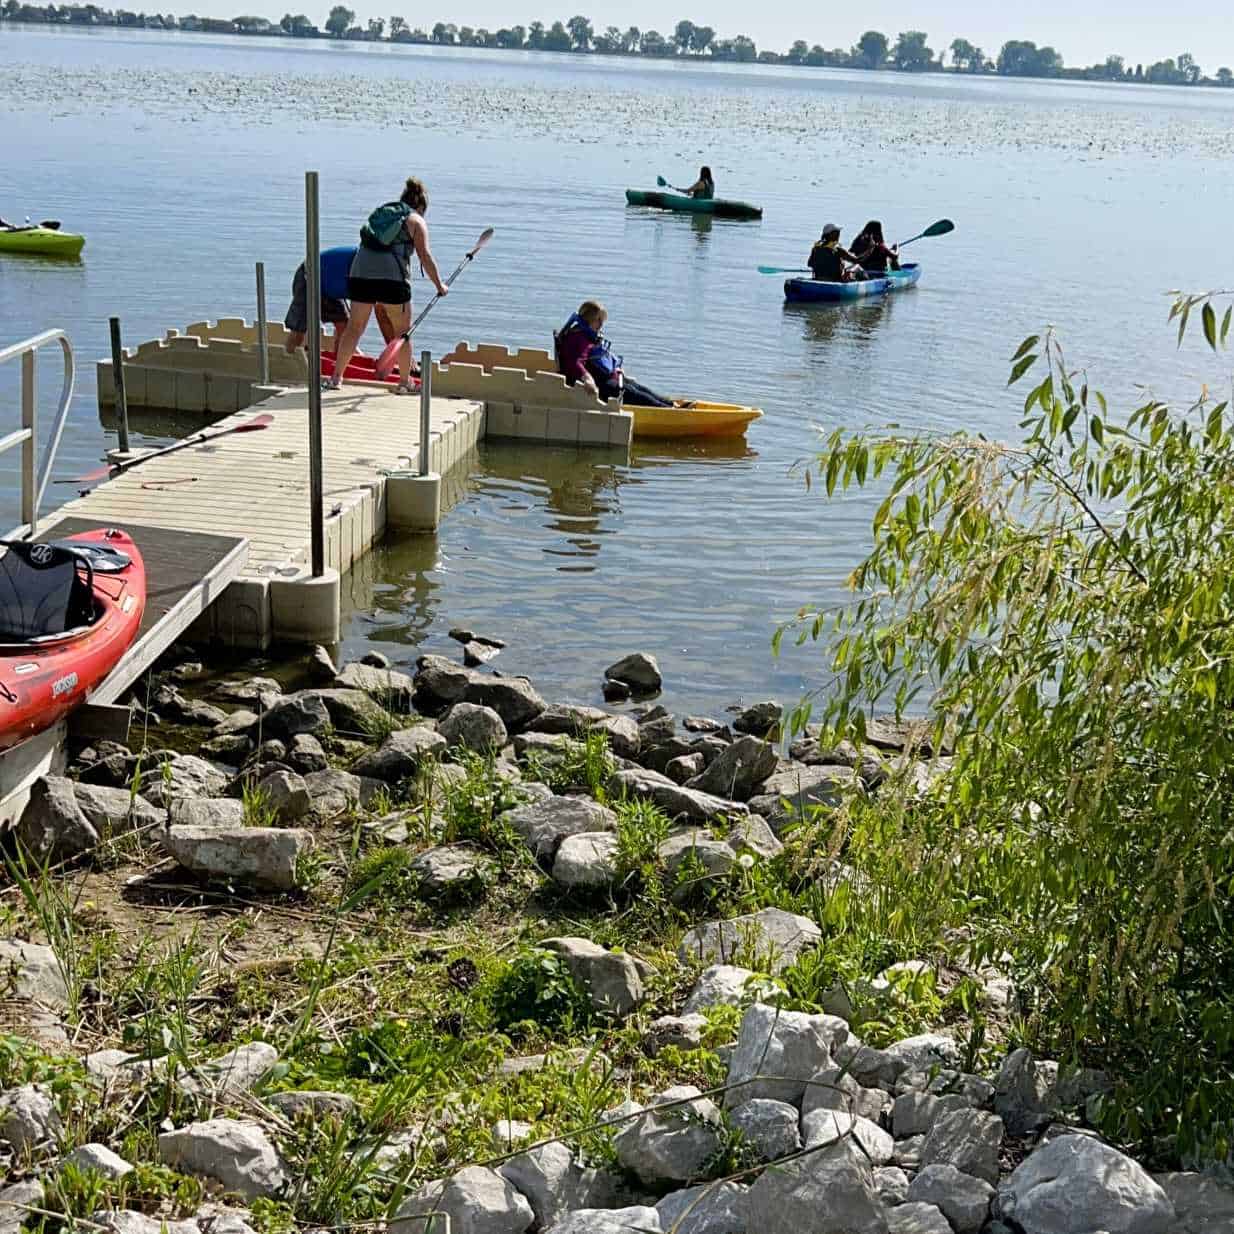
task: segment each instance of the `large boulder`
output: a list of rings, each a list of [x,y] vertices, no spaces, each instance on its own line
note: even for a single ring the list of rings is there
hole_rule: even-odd
[[[435,715],[457,702],[462,701],[467,687],[477,674],[445,657],[434,655],[426,655],[417,659],[417,670],[414,680],[414,704],[422,713]]]
[[[313,691],[301,691],[280,699],[264,713],[261,723],[263,736],[287,740],[300,733],[320,733],[331,726],[331,717],[319,692]]]
[[[655,693],[661,689],[662,677],[656,658],[648,653],[636,652],[623,657],[606,668],[604,674],[606,680],[618,682],[628,687],[636,693],[645,694]]]
[[[119,835],[135,829],[160,825],[164,818],[163,813],[154,805],[127,789],[73,782],[72,787],[76,802],[86,820],[101,837]]]
[[[399,1207],[389,1227],[389,1234],[462,1234],[523,1234],[535,1223],[535,1215],[529,1201],[500,1173],[482,1166],[468,1166],[444,1181],[425,1185]],[[422,1219],[433,1214],[441,1214],[443,1219]]]
[[[304,697],[314,699],[324,707],[331,726],[336,734],[351,738],[366,739],[374,732],[383,731],[389,724],[389,713],[368,694],[359,689],[337,686],[300,692]]]
[[[602,709],[585,705],[565,703],[550,703],[536,717],[531,728],[535,731],[546,734],[555,734],[582,737],[590,727],[609,718],[610,714]]]
[[[754,794],[762,783],[775,772],[778,760],[775,748],[767,742],[752,736],[743,736],[733,742],[696,777],[687,783],[689,788],[729,799],[746,800]]]
[[[844,1140],[792,1161],[767,1167],[747,1192],[747,1231],[751,1234],[879,1234],[888,1234],[887,1218],[875,1186],[872,1168],[858,1147]]]
[[[997,1213],[1024,1234],[1087,1234],[1101,1230],[1110,1234],[1177,1234],[1176,1211],[1163,1190],[1139,1164],[1112,1147],[1092,1137],[1072,1134],[1059,1136],[1033,1151],[998,1188]]]
[[[502,814],[501,819],[520,835],[536,860],[550,868],[561,843],[567,836],[605,831],[616,832],[617,816],[613,811],[588,798],[549,796],[517,807]]]
[[[461,748],[482,753],[503,748],[507,740],[507,729],[499,714],[490,707],[468,702],[460,702],[453,705],[438,723],[438,731],[449,749]]]
[[[380,780],[389,784],[397,784],[416,775],[426,760],[434,759],[448,748],[446,738],[434,729],[424,725],[416,725],[409,728],[397,730],[389,735],[379,748],[364,755],[352,767],[353,774]]]
[[[297,888],[301,858],[313,847],[313,836],[307,830],[224,826],[172,826],[160,838],[162,846],[185,869],[206,877],[246,883],[274,890],[287,891]]]
[[[71,780],[58,776],[47,776],[35,781],[15,831],[19,843],[38,860],[60,861],[74,857],[94,849],[99,842],[99,832],[87,819],[80,807]]]
[[[794,1154],[801,1149],[800,1117],[796,1108],[788,1103],[764,1098],[755,1098],[737,1106],[729,1114],[729,1124],[742,1135],[743,1140],[762,1161],[769,1162]]]
[[[625,797],[650,801],[661,808],[672,820],[688,823],[709,824],[724,818],[745,815],[748,811],[745,805],[679,785],[666,776],[646,769],[636,768],[617,771],[611,778],[607,787],[610,797],[619,799]]]
[[[173,801],[181,797],[206,798],[224,796],[233,775],[230,769],[194,755],[177,753],[145,776],[140,794],[157,806],[169,807]]]
[[[679,948],[679,957],[686,962],[694,961],[706,964],[731,963],[738,959],[756,961],[760,970],[777,973],[794,964],[804,952],[816,946],[821,938],[821,929],[809,918],[777,908],[770,908],[729,919],[706,922],[687,931]]]
[[[173,802],[168,813],[170,826],[223,827],[241,827],[245,825],[245,805],[240,799],[229,798],[180,798]]]
[[[1209,1175],[1190,1172],[1155,1175],[1155,1179],[1173,1205],[1179,1222],[1178,1234],[1230,1234],[1234,1229],[1234,1185]]]
[[[545,708],[545,702],[526,678],[496,677],[476,675],[467,686],[463,695],[463,701],[491,708],[497,713],[508,730],[515,731],[528,727]]]
[[[652,1097],[646,1109],[613,1136],[613,1146],[620,1166],[649,1186],[689,1182],[703,1177],[705,1168],[721,1147],[721,1121],[719,1109],[694,1086],[672,1087]]]
[[[762,1003],[755,1003],[745,1013],[729,1065],[725,1104],[731,1108],[759,1097],[799,1105],[809,1081],[831,1064],[833,1048],[848,1038],[848,1026],[836,1017],[787,1011]]]
[[[249,1200],[279,1194],[289,1181],[289,1175],[275,1147],[260,1124],[227,1118],[220,1118],[190,1124],[182,1128],[161,1134],[158,1139],[160,1157],[163,1163],[179,1170],[212,1179]]]
[[[838,805],[846,792],[859,782],[858,774],[851,768],[839,766],[809,766],[793,764],[770,776],[761,786],[759,794],[749,800],[750,809],[765,816],[778,834],[787,826],[803,817],[814,807]]]
[[[646,995],[638,967],[631,956],[623,952],[610,951],[586,939],[574,937],[545,939],[540,946],[561,956],[575,981],[588,996],[594,1009],[600,1014],[620,1019],[630,1014]]]

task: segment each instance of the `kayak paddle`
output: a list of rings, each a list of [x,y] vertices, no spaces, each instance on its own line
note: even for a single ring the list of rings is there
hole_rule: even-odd
[[[215,431],[206,431],[170,445],[138,456],[130,460],[106,466],[75,480],[60,482],[81,483],[115,477],[153,459],[196,445],[202,444],[227,435],[261,430],[266,428],[275,420],[272,414],[264,413],[238,425],[226,427]]]
[[[896,247],[900,249],[922,238],[930,238],[947,234],[955,229],[955,225],[950,219],[940,219],[922,232],[908,240],[902,242]],[[789,268],[761,265],[757,267],[759,273],[764,275],[810,273],[809,268]]]
[[[403,345],[409,341],[412,335],[442,296],[439,292],[419,314],[406,332],[390,341],[385,347],[375,362],[375,373],[378,380],[384,381],[394,368]],[[445,285],[448,289],[460,274],[492,237],[495,229],[489,226],[482,232],[475,245],[465,256],[453,272],[445,281]]]
[[[671,185],[663,176],[658,175],[656,179],[657,186],[661,188],[670,188],[679,193],[688,193],[688,190]]]

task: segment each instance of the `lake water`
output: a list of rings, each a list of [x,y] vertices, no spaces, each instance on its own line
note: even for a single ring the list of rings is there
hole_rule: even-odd
[[[373,645],[405,664],[425,649],[457,651],[445,631],[462,623],[509,641],[496,666],[529,673],[552,696],[595,699],[603,665],[633,648],[659,655],[671,707],[715,713],[741,698],[795,698],[824,679],[817,648],[769,654],[774,626],[803,605],[839,601],[844,578],[869,541],[870,494],[829,502],[792,470],[817,447],[819,427],[886,425],[1014,434],[1019,400],[1004,390],[1008,358],[1022,337],[1049,321],[1111,397],[1129,406],[1138,382],[1186,398],[1214,373],[1194,344],[1176,352],[1165,324],[1168,288],[1223,287],[1234,138],[1234,92],[612,61],[600,58],[0,26],[0,216],[57,217],[89,238],[80,264],[0,258],[0,341],[55,325],[70,331],[82,371],[56,474],[71,475],[95,462],[108,440],[96,411],[92,362],[107,351],[107,316],[119,315],[130,343],[206,317],[253,313],[253,261],[266,262],[275,318],[303,248],[303,171],[322,172],[322,244],[351,242],[364,215],[415,173],[430,186],[432,241],[441,266],[449,271],[485,225],[498,236],[423,327],[419,343],[439,353],[461,339],[542,344],[583,297],[600,297],[610,308],[609,332],[632,373],[655,388],[759,405],[766,411],[743,445],[635,447],[629,466],[572,452],[486,447],[436,540],[392,541],[347,583],[347,651]],[[829,219],[849,236],[871,215],[899,239],[949,215],[957,232],[909,250],[925,267],[921,287],[884,304],[806,310],[783,306],[780,280],[756,275],[756,264],[795,265]],[[762,223],[711,221],[626,209],[623,188],[689,180],[703,161],[714,167],[720,194],[763,204]],[[0,504],[15,523],[15,456],[0,464]],[[16,373],[0,368],[0,404],[12,418]],[[48,410],[58,383],[56,356],[48,354],[44,380]]]

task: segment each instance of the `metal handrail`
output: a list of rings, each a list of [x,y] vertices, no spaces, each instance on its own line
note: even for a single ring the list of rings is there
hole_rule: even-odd
[[[47,486],[72,397],[75,373],[73,351],[67,335],[61,329],[49,329],[28,339],[0,348],[0,364],[19,356],[22,364],[21,389],[22,427],[0,438],[0,455],[19,444],[22,448],[21,525],[9,533],[9,538],[31,538],[35,534],[40,506]],[[64,376],[59,405],[52,434],[47,444],[42,469],[36,469],[37,438],[37,376],[35,362],[39,346],[58,340],[63,353]]]

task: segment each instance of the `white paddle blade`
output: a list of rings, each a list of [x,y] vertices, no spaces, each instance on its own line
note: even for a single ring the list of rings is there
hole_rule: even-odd
[[[474,257],[476,253],[488,243],[494,235],[495,229],[492,227],[488,227],[482,232],[475,245],[468,255],[470,257]]]

